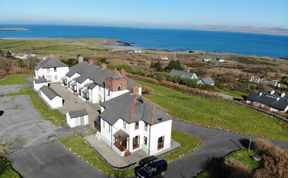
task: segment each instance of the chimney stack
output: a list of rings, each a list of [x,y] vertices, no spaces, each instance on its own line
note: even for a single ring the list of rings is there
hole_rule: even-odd
[[[78,63],[82,63],[84,60],[82,56],[81,55],[77,55],[77,57]]]

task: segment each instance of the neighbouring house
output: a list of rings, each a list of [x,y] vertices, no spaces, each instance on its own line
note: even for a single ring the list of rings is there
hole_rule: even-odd
[[[199,85],[209,85],[214,86],[215,85],[215,81],[209,76],[198,80],[197,83]]]
[[[53,57],[51,57],[49,56],[40,61],[35,67],[35,74],[34,79],[39,79],[43,78],[47,80],[49,82],[47,83],[52,83],[61,82],[61,80],[69,71],[69,67],[65,64],[58,60]]]
[[[213,57],[212,62],[217,62],[221,63],[225,62],[225,59],[219,58],[214,58]]]
[[[254,92],[250,94],[247,98],[247,103],[252,103],[252,102],[260,104],[261,107],[266,106],[270,107],[271,112],[272,111],[287,112],[288,110],[288,96],[285,95],[285,93],[279,94],[281,93],[277,93],[274,91],[270,91],[272,92],[264,92],[256,93]]]
[[[173,69],[170,73],[170,76],[173,77],[179,77],[189,79],[195,80],[198,79],[198,75],[197,77],[196,73],[192,72],[188,72],[180,70]]]
[[[18,53],[14,55],[14,58],[19,59],[25,60],[36,57],[36,54],[30,54],[22,53]]]
[[[106,143],[117,153],[121,156],[128,156],[141,149],[149,155],[153,155],[164,152],[171,147],[172,117],[164,110],[155,104],[143,98],[137,93],[137,92],[133,91],[100,104],[102,105],[100,116],[95,121],[95,125],[97,132],[96,137],[103,140]]]
[[[140,95],[142,94],[142,88],[133,82],[125,76],[125,72],[120,72],[116,70],[108,70],[104,68],[101,68],[95,65],[90,61],[89,63],[85,62],[78,63],[77,65],[71,67],[70,71],[66,75],[66,76],[62,78],[62,85],[67,86],[68,90],[72,92],[77,94],[79,97],[85,101],[89,101],[92,103],[99,103],[107,101],[111,99],[129,92],[133,88],[137,88]]]
[[[281,84],[274,80],[270,80],[262,78],[256,76],[252,76],[250,80],[251,83],[262,84],[269,85],[275,87],[281,87]]]
[[[69,126],[69,127],[73,128],[75,127],[89,125],[89,122],[88,113],[86,109],[81,109],[83,110],[79,110],[71,111],[67,113],[66,114],[66,119],[67,123]]]
[[[63,98],[56,93],[53,89],[45,85],[40,88],[39,93],[40,96],[47,105],[52,109],[54,109],[59,108],[63,106],[64,102]]]

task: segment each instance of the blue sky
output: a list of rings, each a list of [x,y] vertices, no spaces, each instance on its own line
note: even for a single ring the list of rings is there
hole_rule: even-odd
[[[44,1],[40,0],[0,0],[0,23],[38,23],[61,24],[79,24],[133,26],[145,27],[143,26],[160,27],[165,27],[188,28],[196,25],[217,25],[240,26],[271,27],[275,27],[288,28],[288,0],[196,0],[80,0],[48,0]]]

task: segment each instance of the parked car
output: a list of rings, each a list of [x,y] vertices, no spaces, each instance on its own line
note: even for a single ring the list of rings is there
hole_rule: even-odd
[[[168,165],[166,161],[162,159],[158,159],[155,157],[149,157],[142,160],[139,162],[139,166],[135,167],[135,176],[141,178],[149,178],[154,177],[160,175],[164,175],[164,174],[167,169],[167,165]]]
[[[148,157],[147,157],[143,159],[140,160],[138,164],[140,166],[144,166],[144,165],[157,159],[158,158],[154,156],[150,156]]]

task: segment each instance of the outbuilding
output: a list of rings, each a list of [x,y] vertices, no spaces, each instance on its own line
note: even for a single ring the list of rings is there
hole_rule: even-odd
[[[66,119],[67,123],[69,126],[69,127],[73,128],[75,127],[89,125],[89,120],[88,113],[86,109],[81,109],[83,110],[79,110],[71,111],[67,113],[66,114]]]
[[[54,109],[59,108],[63,106],[64,102],[63,98],[57,94],[54,90],[49,87],[45,85],[40,88],[39,93],[40,96],[47,105],[52,109]]]

